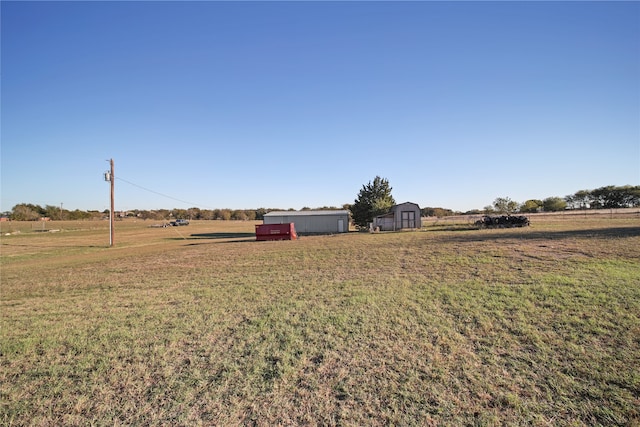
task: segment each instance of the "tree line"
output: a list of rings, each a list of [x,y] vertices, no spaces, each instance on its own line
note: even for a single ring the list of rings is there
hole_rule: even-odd
[[[260,208],[256,209],[201,209],[196,207],[185,209],[170,209],[142,210],[136,209],[125,211],[116,211],[116,218],[137,218],[145,220],[168,221],[174,219],[205,220],[262,220],[265,214],[271,211],[294,211],[295,209]],[[35,221],[44,219],[51,220],[101,220],[109,217],[109,210],[100,211],[96,210],[67,210],[59,206],[46,205],[43,207],[37,204],[21,203],[14,206],[11,211],[5,212],[1,216],[17,221]],[[340,208],[324,206],[313,210],[331,210]],[[301,210],[312,210],[308,206]]]
[[[498,197],[489,205],[480,210],[473,210],[465,212],[459,212],[448,209],[427,207],[421,209],[422,215],[426,217],[443,217],[456,215],[501,214],[548,212],[555,212],[567,210],[612,209],[640,207],[640,186],[606,186],[591,190],[581,190],[573,194],[563,197],[549,197],[541,200],[537,199],[529,199],[522,203],[513,200],[508,197]]]
[[[545,212],[554,212],[566,210],[605,209],[640,207],[640,186],[613,186],[609,185],[592,190],[582,190],[564,197],[549,197],[543,200],[531,199],[521,203],[512,200],[508,197],[497,197],[492,204],[481,210],[460,212],[438,207],[421,208],[422,215],[442,217],[463,214],[484,214],[498,213],[503,214]],[[239,210],[225,209],[202,209],[193,207],[186,209],[130,210],[125,212],[117,212],[116,216],[121,218],[130,217],[160,221],[174,219],[207,220],[262,220],[265,214],[271,211],[294,211],[295,209],[260,208]],[[353,204],[345,204],[340,207],[326,206],[313,210],[329,210],[342,209],[349,210],[356,225],[363,227],[375,216],[386,212],[395,202],[391,193],[392,189],[387,179],[376,176],[374,180],[363,186]],[[45,218],[53,220],[99,220],[109,216],[109,211],[88,210],[66,210],[59,206],[20,203],[1,215],[12,220],[33,221]],[[301,210],[312,210],[308,206]]]
[[[574,209],[604,209],[615,208],[640,207],[640,186],[607,186],[592,190],[581,190],[572,195],[564,197],[569,208]]]
[[[511,214],[517,212],[524,213],[547,212],[555,212],[567,210],[610,209],[640,207],[640,186],[627,186],[608,186],[602,187],[592,190],[581,190],[573,194],[565,196],[564,198],[556,197],[549,197],[543,200],[532,199],[528,200],[521,204],[512,200],[507,197],[500,197],[494,200],[493,205],[485,207],[485,213],[491,213],[493,212]]]

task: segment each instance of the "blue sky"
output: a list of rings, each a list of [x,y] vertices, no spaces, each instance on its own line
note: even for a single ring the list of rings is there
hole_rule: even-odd
[[[110,158],[115,159],[116,209],[198,208],[291,208],[335,206],[353,202],[362,186],[378,175],[389,179],[396,201],[464,211],[488,206],[499,196],[522,202],[611,185],[640,185],[640,2],[16,2],[1,2],[2,35],[1,211],[22,202],[76,209],[108,209],[109,185],[102,179]]]

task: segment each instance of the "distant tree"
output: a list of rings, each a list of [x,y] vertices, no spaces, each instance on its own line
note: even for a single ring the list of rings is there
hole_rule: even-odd
[[[375,216],[386,213],[396,203],[391,193],[392,188],[387,179],[376,176],[373,181],[363,186],[354,202],[350,207],[353,221],[357,228],[362,229],[366,229]]]
[[[247,220],[247,216],[244,210],[233,210],[231,213],[231,219],[234,220],[240,220],[242,221]]]
[[[17,205],[12,208],[11,219],[18,221],[33,221],[37,220],[44,215],[44,211],[39,205],[35,205],[31,204],[22,203]]]
[[[544,199],[542,204],[544,211],[549,212],[553,212],[560,211],[564,210],[567,206],[567,202],[563,198],[557,197],[549,197]]]
[[[586,209],[590,207],[590,202],[591,204],[592,198],[591,191],[587,190],[580,190],[574,194],[574,203],[578,204],[580,209]]]
[[[172,216],[177,219],[187,219],[189,218],[188,211],[185,209],[173,209],[171,213]]]
[[[263,220],[264,218],[264,216],[267,212],[268,211],[264,208],[259,208],[255,210],[255,213],[254,218],[257,220]]]
[[[45,206],[42,212],[42,216],[50,218],[52,220],[59,220],[63,219],[63,211],[61,211],[61,207],[59,206],[45,205]]]
[[[499,213],[504,214],[511,214],[517,211],[519,207],[519,204],[508,197],[499,197],[494,200],[493,205],[494,209]]]
[[[520,208],[520,212],[525,213],[531,213],[538,212],[539,209],[543,206],[543,202],[540,200],[535,199],[532,199],[525,201]]]
[[[141,210],[138,212],[139,218],[140,218],[144,220],[151,219],[153,219],[153,211],[145,210]]]
[[[171,213],[169,210],[165,209],[160,209],[155,211],[155,219],[160,220],[169,220]]]
[[[202,219],[202,213],[199,207],[192,207],[187,210],[187,214],[186,218],[190,219],[191,220],[197,220]]]
[[[628,191],[627,202],[629,207],[640,207],[640,186],[627,186],[629,187],[627,191]]]
[[[620,208],[640,206],[640,186],[631,186],[627,185],[618,187],[614,186],[606,186],[591,191],[591,203],[592,207],[601,208]]]
[[[206,210],[201,210],[200,213],[201,219],[206,220],[211,220],[215,219],[214,211],[209,209],[204,209]]]
[[[592,200],[591,192],[588,190],[581,190],[572,195],[569,195],[564,198],[567,203],[567,206],[571,209],[586,209],[590,208],[591,198]]]
[[[91,214],[88,212],[77,209],[73,211],[64,211],[64,217],[65,219],[74,220],[85,220],[91,218]]]
[[[608,197],[610,190],[614,186],[609,186],[605,187],[602,187],[591,191],[590,194],[591,194],[590,205],[591,207],[596,209],[603,208],[613,208],[612,204]]]
[[[98,211],[96,210],[90,210],[86,212],[89,214],[89,219],[93,220],[97,220],[101,219],[103,215]]]

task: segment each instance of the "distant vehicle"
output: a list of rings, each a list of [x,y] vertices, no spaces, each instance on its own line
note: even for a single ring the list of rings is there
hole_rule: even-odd
[[[171,221],[169,224],[172,226],[185,226],[189,225],[189,220],[183,219],[178,219],[174,221]]]

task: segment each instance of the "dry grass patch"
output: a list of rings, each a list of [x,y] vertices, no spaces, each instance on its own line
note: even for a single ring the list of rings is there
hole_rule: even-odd
[[[528,229],[498,230],[441,230],[427,228],[421,232],[308,237],[288,242],[255,242],[249,237],[254,223],[205,222],[180,229],[185,236],[172,236],[173,231],[135,226],[120,231],[119,247],[76,248],[103,237],[103,230],[49,235],[42,241],[26,232],[3,241],[0,354],[0,420],[6,425],[86,424],[269,425],[285,424],[342,425],[628,425],[640,420],[640,374],[640,223],[636,220],[604,220],[537,224]],[[45,248],[59,247],[57,256]]]

